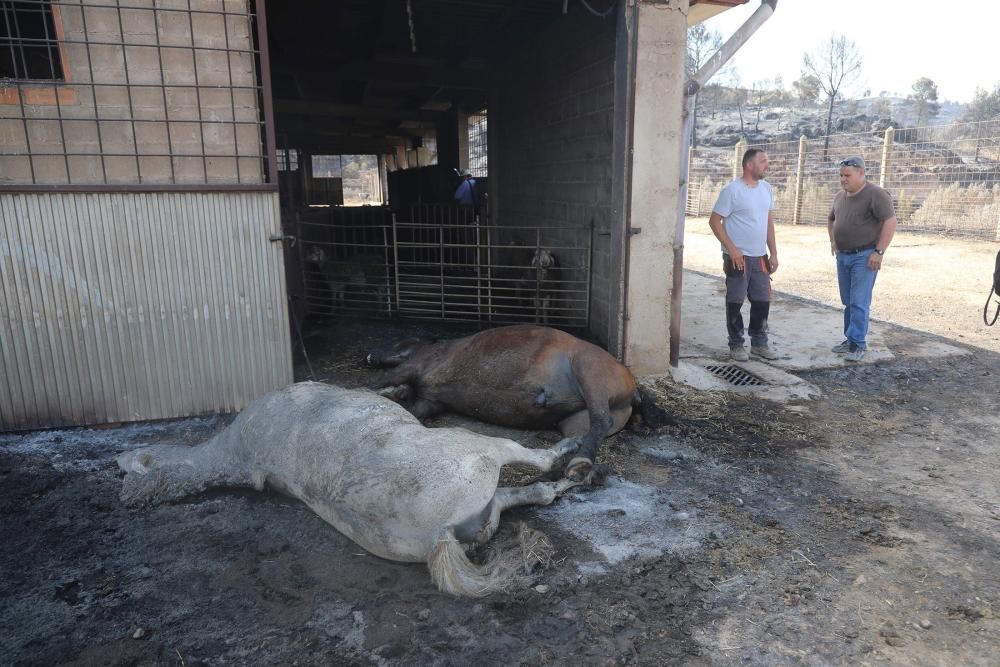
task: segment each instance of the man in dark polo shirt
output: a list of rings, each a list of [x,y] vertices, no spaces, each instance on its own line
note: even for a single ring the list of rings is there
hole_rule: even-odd
[[[844,307],[844,330],[845,340],[832,348],[834,352],[844,354],[847,361],[860,361],[865,356],[870,307],[874,283],[884,255],[892,240],[897,223],[890,195],[882,188],[866,181],[864,160],[859,155],[839,161],[839,178],[843,191],[836,195],[827,221],[832,254],[836,256],[840,294]]]

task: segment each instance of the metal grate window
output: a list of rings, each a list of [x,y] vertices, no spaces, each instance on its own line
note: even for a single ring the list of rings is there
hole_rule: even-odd
[[[299,167],[299,151],[296,149],[276,149],[276,160],[279,171],[297,171]]]
[[[47,1],[15,1],[0,0],[0,79],[25,80],[64,80],[64,75],[51,3]]]
[[[311,160],[311,180],[310,205],[319,206],[341,204],[347,206],[376,205],[382,203],[382,192],[378,158],[374,155],[312,155]]]
[[[488,176],[488,153],[487,149],[488,141],[488,123],[487,112],[485,109],[469,117],[468,133],[469,139],[469,168],[473,176],[477,178],[484,178]]]
[[[705,367],[709,372],[735,386],[762,386],[766,384],[763,380],[736,365],[710,365]]]
[[[255,189],[276,181],[276,166],[268,155],[274,144],[266,40],[260,39],[266,23],[263,0],[176,0],[169,2],[110,2],[106,0],[0,0],[2,18],[0,77],[10,76],[0,91],[0,189],[19,190],[28,185],[57,190],[60,186],[125,189]]]

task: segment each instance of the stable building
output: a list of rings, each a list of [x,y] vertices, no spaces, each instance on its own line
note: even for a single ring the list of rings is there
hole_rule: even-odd
[[[0,431],[132,421],[239,410],[259,395],[292,381],[292,324],[315,317],[442,319],[490,324],[536,322],[565,328],[602,344],[640,375],[667,371],[676,233],[683,183],[686,29],[745,0],[305,0],[292,3],[273,0],[24,0],[0,6]],[[456,203],[453,193],[468,177],[474,200]]]

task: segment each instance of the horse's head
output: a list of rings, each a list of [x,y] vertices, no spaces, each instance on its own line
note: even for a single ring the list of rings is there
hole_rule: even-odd
[[[557,264],[556,258],[552,252],[546,249],[537,249],[532,258],[531,263],[532,267],[543,270],[555,267]]]
[[[366,363],[370,366],[378,368],[385,368],[397,366],[411,358],[414,354],[432,344],[434,339],[427,337],[411,337],[398,342],[386,348],[369,351],[366,357]]]

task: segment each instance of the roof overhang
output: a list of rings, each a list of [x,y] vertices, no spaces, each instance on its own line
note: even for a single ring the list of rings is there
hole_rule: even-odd
[[[691,0],[688,16],[688,25],[693,26],[727,10],[740,5],[746,4],[749,0]]]

